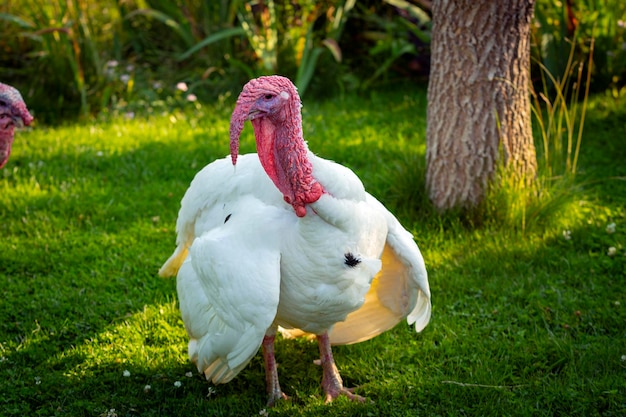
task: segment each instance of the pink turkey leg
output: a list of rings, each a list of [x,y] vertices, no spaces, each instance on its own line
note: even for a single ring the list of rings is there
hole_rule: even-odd
[[[275,335],[265,336],[262,343],[262,348],[265,365],[266,377],[266,387],[268,395],[268,401],[267,406],[270,407],[276,404],[280,399],[289,399],[282,391],[279,384],[277,369],[274,352],[274,345]]]
[[[352,389],[345,388],[338,370],[335,364],[329,339],[328,333],[324,332],[323,334],[317,336],[320,355],[320,361],[323,371],[322,386],[326,394],[325,402],[327,403],[331,402],[340,395],[346,395],[350,400],[364,402],[365,398],[361,396],[354,394]]]

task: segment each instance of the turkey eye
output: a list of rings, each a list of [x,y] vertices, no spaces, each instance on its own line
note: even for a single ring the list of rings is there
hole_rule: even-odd
[[[274,96],[271,94],[267,94],[263,97],[267,100],[269,100],[273,98]]]

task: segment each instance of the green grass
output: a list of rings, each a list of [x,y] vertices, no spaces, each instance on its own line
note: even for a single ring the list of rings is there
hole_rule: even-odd
[[[335,358],[347,386],[355,386],[374,403],[354,404],[342,398],[330,405],[323,405],[320,370],[313,363],[318,348],[310,342],[278,340],[277,351],[282,387],[292,399],[266,411],[269,415],[440,416],[617,416],[626,414],[626,156],[625,109],[601,96],[590,100],[576,186],[563,191],[569,198],[543,222],[523,231],[485,219],[480,227],[470,227],[462,217],[437,215],[426,205],[423,181],[425,142],[425,91],[404,89],[320,103],[304,102],[304,131],[312,151],[354,168],[371,192],[385,201],[415,235],[429,269],[434,308],[432,321],[422,334],[416,334],[404,324],[369,342],[335,348]],[[157,270],[174,248],[174,225],[181,198],[194,174],[204,165],[228,153],[228,122],[231,102],[170,115],[52,128],[41,126],[18,133],[12,157],[0,175],[0,409],[5,416],[169,416],[258,415],[265,407],[264,374],[260,355],[230,384],[213,387],[197,375],[186,354],[187,339],[176,305],[175,280],[156,277]],[[254,150],[250,125],[242,137],[242,152]],[[609,222],[617,224],[615,233],[605,231]],[[607,256],[609,247],[616,247],[616,256]]]

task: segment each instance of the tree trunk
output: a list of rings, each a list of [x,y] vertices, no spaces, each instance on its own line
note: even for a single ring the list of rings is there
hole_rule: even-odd
[[[431,47],[431,70],[428,91],[427,141],[427,175],[426,182],[431,200],[439,210],[477,205],[484,199],[488,184],[500,162],[522,179],[533,179],[536,171],[536,158],[531,128],[529,88],[530,54],[530,30],[535,0],[476,1],[466,0],[433,0],[433,23]]]

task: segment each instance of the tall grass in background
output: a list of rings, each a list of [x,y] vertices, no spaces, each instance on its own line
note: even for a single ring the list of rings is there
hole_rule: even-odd
[[[548,177],[561,176],[572,176],[576,174],[582,139],[582,135],[591,82],[593,63],[594,40],[592,39],[589,46],[589,54],[587,63],[574,61],[574,46],[572,45],[563,77],[556,78],[542,63],[538,63],[541,69],[541,76],[543,91],[537,92],[533,87],[531,93],[533,101],[532,109],[537,129],[541,136],[540,158],[544,172]],[[554,89],[550,92],[549,85]]]
[[[572,52],[576,61],[584,61],[591,51],[591,39],[593,39],[594,57],[595,64],[592,74],[592,91],[602,91],[609,88],[615,98],[623,93],[626,82],[626,2],[619,0],[537,0],[535,12],[535,29],[533,34],[534,54],[538,62],[542,63],[545,70],[552,74],[564,74],[570,64]],[[572,49],[564,47],[571,43]]]
[[[212,48],[203,50],[194,61],[184,62],[184,53],[211,34],[226,29],[230,37],[244,32],[233,32],[238,1],[207,2],[158,0],[151,3],[143,0],[124,2],[109,0],[24,0],[19,2],[10,2],[0,8],[0,19],[4,28],[0,37],[0,46],[5,52],[6,58],[0,60],[0,74],[4,80],[12,79],[26,86],[22,90],[31,107],[35,107],[38,120],[50,121],[45,112],[50,108],[59,116],[80,112],[84,116],[112,106],[125,105],[131,101],[150,102],[174,94],[176,82],[194,80],[190,88],[202,85],[213,72],[221,73],[226,79],[224,59],[234,52],[234,45],[222,41],[224,36],[212,38]]]
[[[119,2],[111,0],[25,0],[0,6],[0,20],[3,24],[0,45],[8,58],[0,58],[0,79],[29,86],[24,96],[37,108],[41,102],[41,109],[63,109],[68,113],[79,112],[84,116],[112,106],[125,105],[132,101],[155,101],[175,93],[174,85],[182,81],[186,82],[190,91],[208,100],[222,92],[239,87],[245,80],[259,75],[279,72],[292,77],[303,95],[312,80],[321,55],[325,50],[337,62],[341,61],[340,37],[355,0],[300,1],[296,4],[288,1],[257,2],[238,0],[211,1],[165,0]]]
[[[593,69],[593,38],[589,46],[589,55],[585,62],[575,61],[576,51],[572,41],[566,68],[561,75],[552,74],[542,62],[536,62],[537,67],[541,69],[540,78],[540,90],[531,85],[531,107],[533,128],[537,157],[537,176],[532,179],[520,179],[509,173],[505,167],[500,166],[483,207],[479,209],[484,219],[525,233],[529,229],[544,225],[547,220],[555,221],[555,215],[578,216],[581,210],[577,209],[576,190],[580,184],[575,180],[582,143],[582,137]],[[562,218],[564,222],[572,219]],[[567,205],[570,209],[564,210]]]
[[[577,176],[588,100],[590,93],[608,89],[615,100],[622,99],[626,88],[626,3],[616,0],[538,0],[536,4],[534,28],[532,33],[531,98],[532,122],[537,154],[537,178],[520,181],[500,166],[484,204],[474,214],[479,221],[493,222],[523,233],[551,221],[567,223],[570,217],[582,216],[582,210],[577,197],[583,184]]]
[[[1,13],[0,18],[3,22],[2,45],[4,53],[11,57],[6,64],[18,79],[28,79],[26,97],[36,95],[36,91],[46,91],[46,104],[52,107],[67,109],[68,113],[78,110],[85,116],[90,110],[88,96],[99,83],[103,72],[102,51],[112,48],[112,39],[105,33],[116,32],[111,23],[118,21],[119,15],[114,7],[94,8],[92,2],[81,0],[53,1],[24,0],[19,2],[9,3],[4,8],[19,10],[19,14]]]
[[[430,14],[419,6],[404,0],[383,0],[398,12],[390,16],[374,14],[363,16],[372,26],[363,35],[371,40],[374,46],[368,51],[371,58],[379,61],[380,63],[371,74],[367,76],[360,87],[361,91],[369,88],[373,83],[386,75],[393,66],[403,65],[401,60],[404,56],[409,58],[408,68],[415,67],[415,71],[419,73],[427,72],[428,64],[419,63],[420,58],[429,57],[427,50],[430,44],[432,24]]]
[[[279,2],[271,0],[266,2],[235,2],[237,10],[237,20],[240,27],[236,32],[221,31],[211,36],[215,37],[224,34],[243,34],[253,55],[247,62],[230,58],[230,63],[244,70],[249,78],[276,73],[278,72],[291,77],[298,88],[301,95],[304,95],[316,69],[320,55],[325,51],[329,51],[336,62],[341,62],[341,50],[339,46],[339,40],[350,11],[354,6],[357,0],[333,1],[320,1],[306,0],[295,3],[284,1]],[[186,58],[208,44],[208,38],[204,39],[184,54]]]

